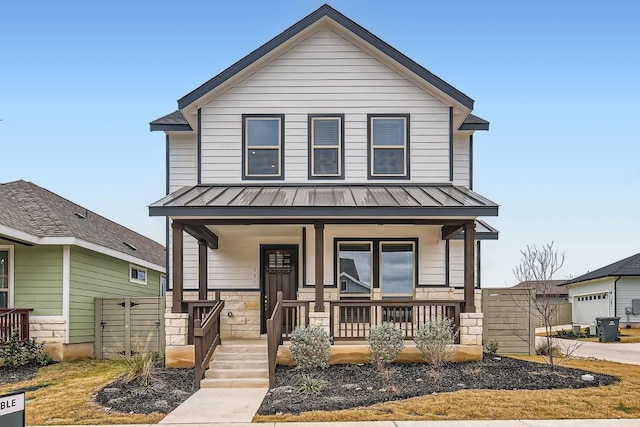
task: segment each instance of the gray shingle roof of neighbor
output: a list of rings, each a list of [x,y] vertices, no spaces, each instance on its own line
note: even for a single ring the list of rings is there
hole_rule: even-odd
[[[549,280],[549,285],[548,293],[551,294],[560,296],[563,295],[568,295],[568,291],[566,285],[568,280]],[[512,287],[516,289],[536,289],[538,282],[534,281],[524,281]]]
[[[173,112],[150,122],[150,131],[191,131],[193,130],[180,110],[177,110]],[[472,114],[468,116],[458,130],[489,130],[489,122]]]
[[[350,258],[340,258],[340,271],[349,274],[349,275],[357,280],[360,280],[359,275],[357,268],[355,264],[355,260]]]
[[[0,183],[0,224],[37,237],[61,237],[76,238],[120,252],[160,266],[165,266],[165,249],[161,244],[97,214],[50,191],[25,180],[19,180],[14,182]]]
[[[324,17],[330,18],[385,54],[449,96],[468,108],[473,109],[474,100],[469,97],[394,48],[358,24],[325,3],[316,10],[240,60],[197,88],[178,100],[179,109],[183,109],[233,76],[295,36]]]
[[[640,253],[634,255],[619,261],[613,263],[593,271],[567,281],[567,284],[573,284],[590,280],[612,276],[640,276]]]

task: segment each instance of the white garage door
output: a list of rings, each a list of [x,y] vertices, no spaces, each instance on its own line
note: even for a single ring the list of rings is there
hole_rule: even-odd
[[[573,297],[573,323],[588,324],[594,323],[596,317],[605,317],[609,316],[609,298],[607,292],[593,294],[576,296]]]

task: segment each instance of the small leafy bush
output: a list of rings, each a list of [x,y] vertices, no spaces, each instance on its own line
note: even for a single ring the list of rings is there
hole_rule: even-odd
[[[452,347],[457,336],[457,331],[454,333],[451,319],[442,319],[429,322],[421,326],[416,333],[414,339],[416,346],[423,356],[426,362],[438,367],[450,360],[455,353],[455,349]]]
[[[307,373],[303,373],[301,376],[301,382],[298,390],[300,393],[309,395],[312,394],[318,394],[329,382],[321,377]]]
[[[376,365],[382,371],[386,366],[394,361],[402,351],[404,347],[404,342],[402,332],[391,323],[385,323],[380,326],[375,326],[371,328],[367,340],[371,354],[370,358],[370,362]]]
[[[160,363],[159,352],[139,352],[128,357],[124,357],[123,359],[127,368],[126,373],[123,378],[126,383],[130,383],[134,382],[139,384],[146,388],[150,387],[153,380],[154,368]]]
[[[331,356],[330,338],[328,332],[320,326],[311,325],[304,328],[296,328],[292,333],[290,339],[290,350],[295,361],[299,369],[306,370],[310,370],[318,368],[324,368],[327,366]]]
[[[485,347],[487,352],[493,355],[497,354],[497,353],[499,349],[499,345],[497,342],[493,341],[490,341],[486,343]]]
[[[27,365],[34,365],[45,366],[51,363],[51,358],[44,351],[44,347],[45,343],[38,343],[35,339],[31,338],[24,340],[20,340],[20,333],[18,327],[12,331],[7,343],[0,346],[0,358],[8,368],[13,369]]]

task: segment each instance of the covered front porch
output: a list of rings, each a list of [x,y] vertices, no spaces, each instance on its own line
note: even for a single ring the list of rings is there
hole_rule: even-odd
[[[225,338],[257,338],[268,332],[270,362],[278,348],[296,327],[317,324],[327,329],[335,343],[363,341],[371,327],[386,322],[394,322],[409,341],[421,325],[438,318],[450,318],[460,332],[459,344],[481,345],[481,315],[477,312],[476,215],[497,215],[497,205],[466,189],[450,186],[380,186],[377,190],[363,186],[293,186],[275,188],[260,186],[196,186],[178,191],[150,207],[151,214],[171,216],[171,290],[168,294],[167,334],[167,358],[171,358],[172,351],[182,352],[178,359],[187,360],[189,351],[195,354],[195,364],[207,362],[216,344]],[[287,194],[293,191],[288,208],[274,204],[283,190]]]

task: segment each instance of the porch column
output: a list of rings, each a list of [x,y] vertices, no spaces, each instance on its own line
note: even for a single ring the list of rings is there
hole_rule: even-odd
[[[324,244],[324,223],[314,223],[315,235],[315,303],[314,312],[324,312]]]
[[[172,313],[182,313],[183,287],[183,233],[184,227],[182,223],[173,221],[172,224],[172,257],[173,261],[172,266],[173,270],[172,283]]]
[[[474,278],[475,274],[474,264],[475,254],[475,221],[473,221],[464,223],[464,301],[464,313],[473,313],[476,311],[475,302],[475,282]]]
[[[203,239],[199,239],[198,242],[199,255],[198,270],[199,297],[197,298],[200,300],[207,300],[207,277],[208,267],[207,246],[207,242]]]

